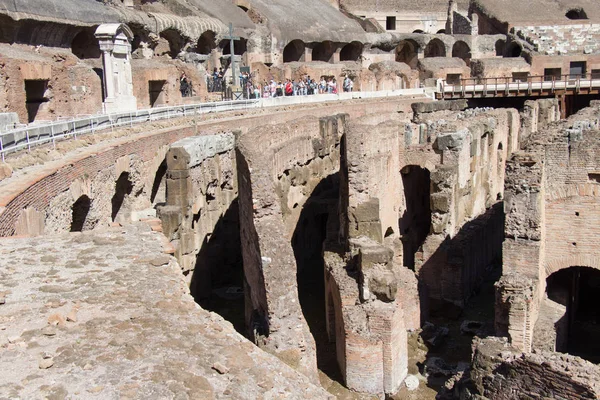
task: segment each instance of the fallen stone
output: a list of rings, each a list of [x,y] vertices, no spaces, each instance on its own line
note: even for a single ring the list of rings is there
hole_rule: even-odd
[[[56,330],[53,328],[49,326],[45,326],[41,331],[43,335],[48,336],[55,336],[56,334]]]
[[[46,354],[43,354],[40,360],[39,365],[39,369],[47,369],[53,366],[54,364],[53,358],[50,356]]]
[[[11,166],[10,165],[3,162],[0,162],[0,180],[2,180],[11,176],[12,176],[13,170]]]
[[[426,361],[425,366],[425,370],[426,376],[440,377],[444,377],[448,378],[452,376],[458,372],[456,366],[446,363],[446,361],[441,358],[437,357],[431,357]]]
[[[405,380],[405,384],[408,390],[411,391],[415,390],[418,388],[419,384],[419,380],[417,376],[413,375],[408,375]]]
[[[65,318],[62,315],[58,314],[52,314],[52,315],[48,317],[48,324],[53,325],[64,325],[66,321],[65,322]]]
[[[66,319],[67,321],[72,322],[77,322],[77,310],[75,309],[73,309],[67,314]]]

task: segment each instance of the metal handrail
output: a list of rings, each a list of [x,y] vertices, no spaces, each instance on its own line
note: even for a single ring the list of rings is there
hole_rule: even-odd
[[[43,124],[31,124],[27,126],[16,128],[0,134],[0,155],[3,162],[6,154],[27,148],[28,152],[33,147],[51,142],[55,146],[57,141],[71,137],[76,138],[81,135],[127,126],[132,127],[136,124],[147,122],[205,114],[274,106],[307,103],[307,98],[310,98],[311,102],[323,102],[366,97],[381,97],[409,95],[414,95],[416,90],[419,94],[428,95],[424,89],[403,89],[392,91],[366,92],[354,92],[338,94],[285,97],[280,101],[266,102],[262,99],[232,100],[191,104],[182,104],[171,106],[160,106],[152,108],[128,112],[90,115],[80,118],[76,117],[68,120],[59,120]]]

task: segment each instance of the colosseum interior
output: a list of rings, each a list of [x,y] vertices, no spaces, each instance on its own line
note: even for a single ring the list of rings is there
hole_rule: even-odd
[[[266,399],[423,400],[600,399],[600,4],[591,0],[433,0],[426,2],[391,0],[0,0],[0,399]]]

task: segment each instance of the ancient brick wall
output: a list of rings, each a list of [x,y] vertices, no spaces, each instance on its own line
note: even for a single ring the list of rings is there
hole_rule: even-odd
[[[539,26],[516,26],[511,28],[511,32],[532,45],[535,51],[541,53],[548,55],[581,54],[589,54],[597,52],[600,48],[599,40],[600,38],[600,24],[587,24],[557,25]]]

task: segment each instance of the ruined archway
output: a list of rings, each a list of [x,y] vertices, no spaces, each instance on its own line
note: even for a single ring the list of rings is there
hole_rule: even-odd
[[[111,200],[111,218],[113,222],[116,221],[117,217],[121,214],[122,210],[121,209],[125,200],[127,196],[131,194],[133,189],[133,184],[130,179],[130,176],[128,172],[123,172],[119,177],[116,182],[115,187],[115,192]]]
[[[331,62],[335,51],[335,47],[332,41],[325,41],[320,43],[316,44],[312,51],[312,61],[316,61]]]
[[[94,34],[92,30],[83,30],[76,35],[73,39],[71,43],[71,50],[74,55],[81,59],[93,59],[100,58],[101,54],[98,41]]]
[[[403,243],[404,265],[412,269],[415,267],[415,255],[424,242],[430,231],[431,221],[432,216],[430,204],[430,190],[431,182],[429,170],[416,165],[410,165],[402,168],[401,172],[404,191],[406,209],[401,217],[399,222],[401,238]]]
[[[513,42],[508,45],[508,48],[506,54],[507,57],[519,57],[521,56],[522,48],[518,43],[514,42]]]
[[[79,197],[72,207],[72,220],[70,230],[72,232],[79,232],[83,231],[86,224],[87,217],[91,207],[91,200],[87,195],[83,195]]]
[[[425,48],[424,53],[424,57],[446,57],[446,48],[444,43],[440,39],[434,38],[429,42]]]
[[[199,37],[197,45],[197,51],[199,54],[208,55],[217,47],[216,38],[216,33],[210,30],[205,32]]]
[[[586,13],[583,9],[584,8],[573,8],[568,11],[565,15],[568,19],[573,20],[577,20],[588,19],[588,17]]]
[[[172,59],[176,59],[185,46],[186,40],[181,34],[180,32],[174,29],[168,29],[161,32],[160,37],[168,41],[169,49],[168,54]]]
[[[283,54],[283,59],[284,63],[287,62],[295,62],[304,61],[305,49],[305,45],[303,41],[296,39],[287,44],[284,49]]]
[[[341,377],[336,357],[335,342],[330,336],[332,326],[327,327],[327,320],[331,324],[336,318],[326,318],[326,314],[335,315],[331,299],[326,303],[325,292],[323,246],[327,236],[328,226],[335,224],[339,191],[339,174],[335,173],[323,179],[315,188],[303,206],[295,229],[292,238],[292,245],[297,267],[298,294],[302,311],[316,344],[318,368],[331,378],[340,381]]]
[[[348,44],[347,44],[341,49],[340,56],[340,61],[359,61],[363,50],[363,44],[357,41],[354,41]]]
[[[452,57],[456,57],[462,59],[468,64],[472,56],[470,47],[463,41],[458,41],[454,43],[452,50]]]
[[[503,56],[504,54],[506,43],[506,41],[502,39],[500,39],[496,41],[495,46],[495,50],[496,56]]]
[[[395,50],[395,60],[409,65],[412,69],[416,69],[418,62],[418,53],[419,45],[415,41],[409,40],[402,40],[398,45]]]
[[[574,266],[552,273],[546,280],[546,296],[540,308],[540,315],[536,324],[536,336],[534,333],[534,347],[554,346],[557,351],[564,352],[575,355],[596,363],[600,362],[600,343],[597,339],[600,335],[600,310],[597,306],[600,302],[600,270],[588,267]]]

